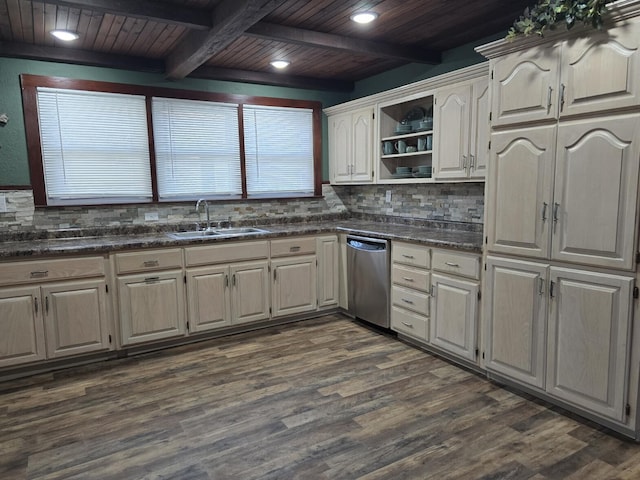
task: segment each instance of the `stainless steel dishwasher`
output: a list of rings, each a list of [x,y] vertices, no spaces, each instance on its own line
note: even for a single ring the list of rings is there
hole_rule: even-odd
[[[348,310],[350,314],[357,318],[385,328],[389,328],[389,288],[390,278],[388,241],[384,240],[348,235],[347,242],[348,302]]]

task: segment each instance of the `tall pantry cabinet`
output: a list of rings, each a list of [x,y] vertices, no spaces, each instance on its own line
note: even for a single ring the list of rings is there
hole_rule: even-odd
[[[638,387],[640,346],[637,323],[638,189],[640,161],[640,0],[623,0],[610,5],[605,31],[558,32],[541,38],[494,42],[476,49],[490,59],[491,146],[486,184],[484,323],[484,359],[489,375],[515,384],[634,437],[638,431]]]

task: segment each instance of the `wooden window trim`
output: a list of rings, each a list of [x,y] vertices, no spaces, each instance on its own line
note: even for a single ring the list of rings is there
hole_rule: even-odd
[[[36,207],[43,207],[47,206],[41,143],[37,111],[37,87],[44,87],[137,95],[145,96],[146,100],[151,177],[152,181],[152,201],[144,204],[165,203],[178,203],[159,200],[153,130],[151,104],[151,97],[159,97],[232,103],[238,104],[242,185],[241,200],[251,200],[247,195],[244,138],[242,111],[243,105],[256,105],[312,109],[313,113],[314,192],[312,196],[261,196],[255,200],[263,201],[268,199],[317,198],[322,197],[322,102],[315,101],[205,92],[199,91],[118,83],[26,74],[20,76],[31,186]],[[225,199],[222,201],[231,201],[239,199]]]

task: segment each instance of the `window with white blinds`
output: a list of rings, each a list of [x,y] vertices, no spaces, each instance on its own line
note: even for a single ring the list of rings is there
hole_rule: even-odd
[[[152,101],[153,125],[159,200],[175,200],[222,196],[240,196],[242,192],[239,131],[238,122],[238,104],[154,97]]]
[[[314,194],[313,117],[313,109],[248,105],[243,105],[243,114],[247,192],[248,196],[305,195]]]
[[[151,201],[152,193],[145,96],[37,87],[37,103],[47,204],[52,205],[90,204]]]

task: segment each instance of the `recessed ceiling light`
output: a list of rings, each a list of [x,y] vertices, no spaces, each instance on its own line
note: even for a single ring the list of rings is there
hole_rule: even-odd
[[[71,41],[75,40],[79,38],[79,34],[75,32],[64,30],[54,30],[50,32],[53,36],[60,40],[65,41]]]
[[[290,65],[290,62],[285,60],[276,60],[269,63],[274,67],[278,69],[283,69]]]
[[[360,12],[354,14],[350,17],[352,21],[362,24],[366,24],[371,22],[378,18],[378,14],[370,11]]]

